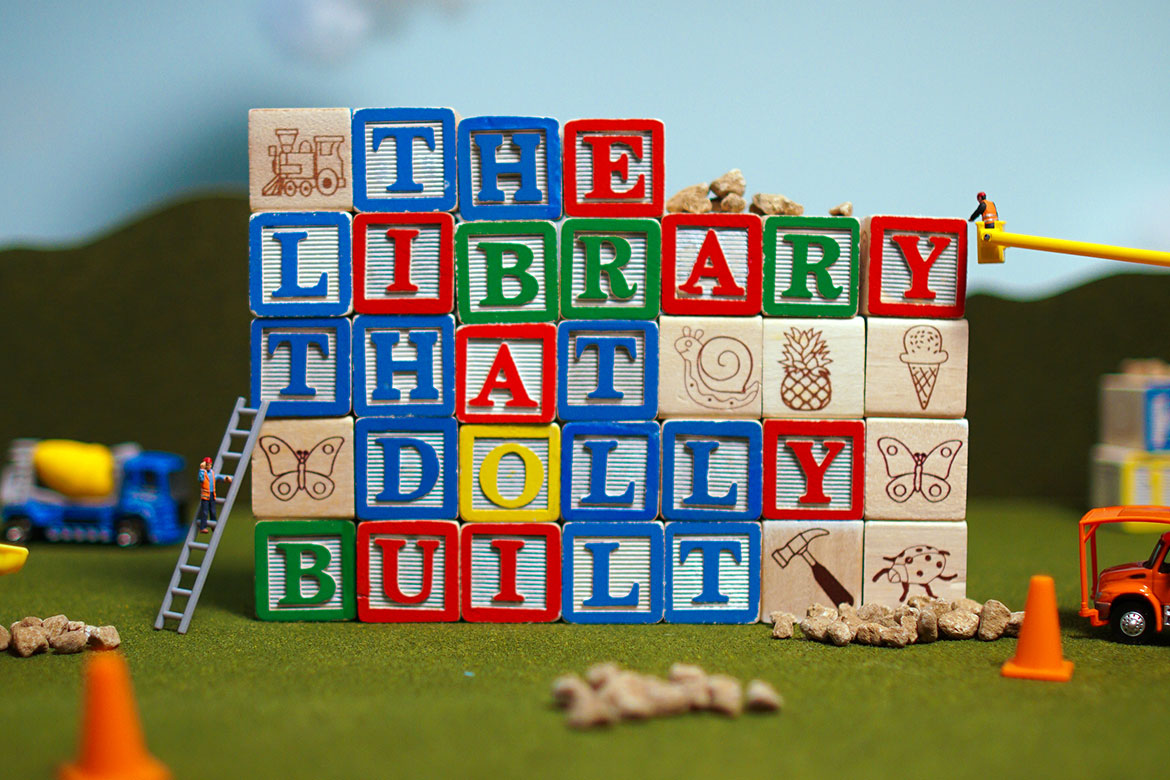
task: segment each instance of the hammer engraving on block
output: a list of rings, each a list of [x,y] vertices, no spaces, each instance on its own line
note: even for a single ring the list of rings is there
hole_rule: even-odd
[[[772,551],[771,556],[781,568],[785,568],[794,557],[802,557],[812,569],[814,579],[835,606],[844,603],[854,606],[855,600],[846,587],[842,585],[835,575],[815,559],[808,548],[812,540],[829,534],[828,530],[821,528],[813,528],[805,531],[795,536],[783,546]]]

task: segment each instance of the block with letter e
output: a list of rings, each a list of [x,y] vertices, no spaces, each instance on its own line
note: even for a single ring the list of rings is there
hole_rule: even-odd
[[[353,522],[348,520],[282,520],[257,522],[254,531],[255,559],[255,593],[257,617],[262,620],[279,621],[312,621],[353,620],[356,615],[355,588],[355,531]]]
[[[563,527],[562,614],[567,623],[655,623],[662,619],[663,611],[664,560],[663,525],[657,522],[568,522]]]
[[[664,130],[662,121],[651,119],[576,119],[564,125],[564,205],[566,215],[589,217],[661,217],[664,206]]]
[[[718,623],[743,624],[757,622],[760,607],[761,525],[757,522],[669,522],[665,527],[666,566],[665,571],[665,620],[669,623]]]
[[[554,322],[558,313],[558,286],[556,252],[556,228],[553,223],[541,221],[462,223],[456,228],[455,240],[458,314],[461,323],[503,323]]]
[[[353,112],[352,120],[354,189],[353,204],[358,211],[449,212],[457,205],[456,132],[458,117],[451,108],[399,108],[361,108]]]
[[[434,521],[420,520],[390,521],[362,521],[357,528],[357,616],[362,622],[452,622],[459,619],[459,523],[452,521]]]
[[[562,420],[619,420],[654,419],[658,412],[658,364],[659,334],[657,324],[649,321],[579,321],[560,322],[557,329],[557,375],[558,415]]]
[[[560,429],[555,423],[547,425],[462,425],[459,429],[459,481],[460,517],[467,522],[491,521],[534,522],[558,520],[560,505]]]
[[[755,214],[668,214],[662,219],[663,239],[662,264],[662,312],[671,315],[753,316],[761,313],[762,269],[762,220]]]
[[[765,218],[763,229],[763,311],[765,315],[792,317],[853,317],[858,313],[859,265],[859,221],[851,217],[792,216],[779,215]]]
[[[660,445],[660,429],[655,421],[639,422],[572,422],[565,425],[562,434],[561,481],[562,515],[568,521],[653,521],[659,513]]]
[[[967,276],[967,224],[963,219],[896,216],[881,215],[866,218],[862,225],[862,314],[870,315],[943,319],[964,316]]]
[[[453,418],[389,418],[367,417],[358,419],[355,426],[356,456],[356,515],[363,519],[455,519],[457,515],[457,424]]]
[[[358,415],[439,417],[452,415],[455,407],[455,324],[452,315],[403,317],[383,315],[360,315],[354,319],[355,357],[353,362],[354,408]]]
[[[561,527],[554,523],[466,523],[460,530],[461,608],[463,618],[470,622],[554,622],[561,614]]]
[[[348,318],[253,319],[251,326],[251,400],[254,407],[266,400],[270,401],[267,417],[340,417],[351,412],[351,324]]]
[[[662,515],[671,520],[756,520],[761,514],[761,425],[756,420],[668,420],[663,425]]]
[[[480,116],[463,119],[459,122],[457,159],[460,214],[466,220],[540,219],[558,219],[562,212],[562,185],[561,144],[557,120],[548,117]]]
[[[763,516],[770,519],[818,519],[853,520],[862,518],[864,507],[866,423],[860,420],[766,420],[763,427],[764,443]]]
[[[566,318],[611,319],[655,319],[659,314],[661,294],[661,226],[656,219],[611,219],[575,218],[565,221],[561,227],[560,269],[561,315]]]
[[[249,221],[249,294],[251,311],[258,317],[322,317],[343,316],[351,312],[353,292],[351,251],[352,245],[350,214],[343,212],[261,212],[253,215]]]
[[[454,218],[448,213],[415,214],[361,213],[353,219],[353,235],[354,310],[359,313],[382,314],[445,314],[451,312],[454,306]]]

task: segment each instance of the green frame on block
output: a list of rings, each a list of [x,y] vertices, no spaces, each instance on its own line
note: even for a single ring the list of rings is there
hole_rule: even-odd
[[[767,316],[848,318],[856,316],[859,310],[859,263],[860,221],[852,217],[824,216],[798,216],[776,215],[765,219],[763,229],[764,255],[762,312]],[[777,237],[781,229],[800,229],[806,231],[847,231],[850,235],[850,251],[848,259],[848,286],[839,296],[845,300],[823,301],[813,300],[820,294],[819,281],[814,274],[811,280],[805,275],[806,285],[811,292],[808,300],[785,302],[779,299],[777,288]],[[837,257],[834,264],[847,258]],[[814,261],[810,266],[818,265]]]
[[[254,533],[256,615],[259,619],[269,621],[335,621],[356,620],[356,532],[353,520],[280,520],[257,522]],[[267,552],[267,541],[274,536],[304,537],[306,543],[325,537],[339,537],[342,575],[341,590],[341,606],[334,608],[273,609],[269,607],[269,589],[268,585],[269,563]]]
[[[562,223],[560,244],[561,312],[564,319],[616,319],[651,320],[659,317],[661,292],[661,225],[658,220],[646,218],[571,218]],[[604,301],[590,305],[575,304],[573,300],[572,278],[574,247],[578,232],[621,235],[634,233],[646,235],[646,255],[644,304],[636,307],[615,304],[612,294]]]
[[[557,231],[554,223],[540,220],[518,220],[494,222],[464,222],[457,225],[455,235],[455,251],[457,306],[460,322],[466,324],[489,323],[519,323],[556,322],[558,318]],[[539,309],[522,310],[518,308],[510,310],[504,308],[489,310],[473,309],[470,297],[469,236],[506,235],[525,235],[540,234],[543,240],[545,258],[543,268],[544,306]]]

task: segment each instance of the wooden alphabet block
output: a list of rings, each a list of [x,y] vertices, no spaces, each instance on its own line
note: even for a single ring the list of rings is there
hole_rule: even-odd
[[[461,323],[510,323],[555,322],[558,315],[558,285],[556,255],[556,229],[554,223],[537,221],[501,222],[461,223],[456,230],[456,264],[458,312]]]
[[[659,415],[665,417],[760,418],[762,406],[763,318],[698,317],[688,318],[663,316],[659,322],[660,337],[659,358]]]
[[[866,448],[865,519],[870,520],[963,520],[966,515],[968,456],[968,420],[930,420],[895,418],[867,418],[866,423]]]
[[[565,622],[591,624],[638,624],[657,623],[662,619],[664,608],[664,535],[662,523],[655,522],[568,522],[563,527],[562,614]]]
[[[598,219],[577,218],[566,220],[561,227],[561,315],[566,318],[579,317],[593,319],[654,319],[658,316],[661,296],[661,227],[657,219]]]
[[[302,109],[251,109],[248,120],[249,148],[249,189],[251,210],[349,210],[352,206],[353,196],[350,112],[348,108],[306,108]]]
[[[647,521],[656,519],[659,512],[660,452],[660,430],[656,421],[640,422],[573,422],[565,425],[562,433],[561,512],[566,521]]]
[[[967,522],[866,522],[865,527],[863,576],[864,584],[864,603],[878,603],[893,607],[903,604],[912,596],[921,595],[953,600],[965,597],[967,570]]]
[[[561,605],[561,528],[555,523],[484,523],[463,525],[460,533],[461,589],[462,616],[469,622],[553,622],[559,618]]]
[[[348,418],[265,419],[251,456],[252,511],[255,516],[266,518],[354,518],[354,419]]]
[[[618,420],[655,419],[658,413],[658,366],[659,332],[656,323],[648,321],[584,321],[563,321],[557,326],[558,414],[561,420]]]
[[[871,317],[868,321],[865,381],[865,412],[867,416],[959,418],[966,414],[968,350],[968,324],[967,320],[921,320]]]
[[[356,615],[355,590],[355,531],[353,522],[348,520],[282,520],[257,522],[254,531],[255,565],[255,598],[257,618],[270,621],[312,621],[353,620]]]
[[[354,319],[354,335],[356,343],[353,377],[355,392],[355,409],[358,415],[442,417],[451,415],[455,408],[455,324],[452,315],[403,317],[378,315],[360,315]]]
[[[768,418],[857,419],[864,415],[866,371],[866,320],[859,317],[844,319],[781,319],[765,317],[763,323],[763,416]]]
[[[769,216],[764,220],[763,311],[765,315],[792,317],[854,317],[858,312],[860,222],[850,217],[787,216]]]
[[[942,319],[962,317],[964,313],[967,275],[967,224],[961,219],[891,216],[874,216],[866,218],[862,227],[862,313],[870,315]]]
[[[672,522],[665,525],[665,543],[667,559],[665,589],[665,620],[669,623],[716,623],[745,624],[757,622],[760,605],[761,527],[759,522]]]
[[[459,482],[460,516],[468,522],[487,521],[536,522],[557,520],[560,506],[560,428],[555,424],[545,425],[462,425],[459,429]]]
[[[262,400],[270,400],[267,417],[340,417],[351,412],[351,325],[347,318],[304,318],[300,319],[253,319],[251,326],[251,404],[257,407]]]
[[[551,322],[514,325],[463,325],[456,330],[456,416],[462,422],[510,423],[548,423],[555,418],[556,350],[556,328]]]
[[[352,121],[354,184],[353,202],[357,211],[450,212],[457,206],[456,127],[459,118],[451,108],[364,108],[354,111]]]
[[[566,123],[564,129],[564,165],[565,213],[570,216],[595,217],[661,217],[664,209],[664,125],[659,119],[577,119]]]
[[[448,213],[413,214],[364,213],[356,216],[353,222],[354,309],[359,313],[382,314],[448,314],[454,307],[454,218]]]
[[[420,519],[456,519],[458,515],[457,470],[457,422],[452,418],[406,418],[365,417],[357,420],[355,432],[356,448],[356,515],[363,519],[411,520]]]
[[[864,522],[858,521],[801,521],[784,520],[763,522],[762,594],[761,621],[771,622],[770,614],[775,611],[783,611],[802,618],[811,604],[834,606],[844,603],[860,607],[863,593],[862,564]]]
[[[1100,388],[1100,415],[1101,443],[1159,453],[1170,452],[1170,384],[1165,377],[1153,377],[1135,374],[1111,374],[1102,376]]]
[[[715,521],[754,520],[761,516],[762,436],[760,422],[753,420],[734,421],[670,420],[663,424],[662,515],[671,520]]]
[[[309,317],[344,316],[352,310],[351,218],[347,212],[264,212],[254,214],[249,221],[249,286],[250,308],[257,317]]]
[[[357,525],[357,617],[364,622],[453,622],[459,620],[459,523],[451,521],[368,521]]]
[[[462,119],[458,126],[458,177],[460,214],[466,220],[540,219],[558,220],[562,212],[562,189],[561,144],[557,119],[544,117],[482,116]]]
[[[808,518],[822,520],[858,520],[863,517],[866,452],[866,423],[861,420],[814,421],[810,420],[766,420],[764,424],[763,516],[770,519],[791,520]]]
[[[755,214],[668,214],[663,218],[662,287],[662,312],[671,315],[689,315],[750,316],[760,314],[762,289],[762,221]]]

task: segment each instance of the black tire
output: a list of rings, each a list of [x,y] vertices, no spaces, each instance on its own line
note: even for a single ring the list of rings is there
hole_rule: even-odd
[[[31,540],[33,531],[31,522],[27,517],[15,516],[4,522],[3,529],[3,542],[11,544],[25,545]]]
[[[1110,609],[1110,624],[1114,639],[1119,642],[1127,644],[1137,644],[1148,640],[1156,631],[1153,611],[1149,605],[1143,601],[1134,599],[1129,599],[1112,605]]]
[[[143,527],[140,519],[132,518],[123,518],[118,520],[115,527],[115,544],[119,547],[125,549],[135,547],[142,543],[143,539]]]

